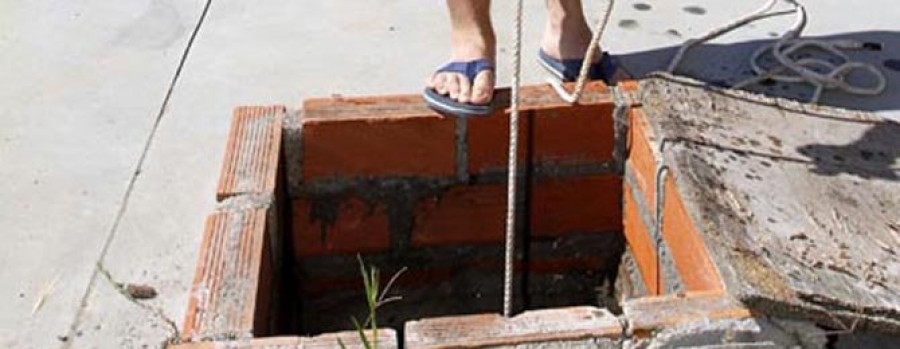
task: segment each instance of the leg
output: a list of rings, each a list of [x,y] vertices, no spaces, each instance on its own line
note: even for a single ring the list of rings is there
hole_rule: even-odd
[[[592,33],[584,16],[581,0],[546,0],[547,12],[547,19],[541,44],[541,48],[550,56],[557,59],[582,59],[590,43]]]
[[[495,38],[490,17],[490,0],[447,0],[452,27],[451,44],[451,61],[468,61],[485,58],[492,62],[495,62]],[[463,74],[440,72],[433,75],[428,79],[428,86],[433,88],[439,93],[447,95],[461,103],[484,104],[489,103],[493,95],[494,81],[494,73],[490,71],[482,71],[472,83]]]

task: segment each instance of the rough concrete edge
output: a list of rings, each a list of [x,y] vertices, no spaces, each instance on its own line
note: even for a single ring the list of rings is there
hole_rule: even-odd
[[[778,97],[772,97],[753,92],[714,86],[698,80],[683,76],[675,75],[664,72],[651,72],[640,82],[637,97],[641,101],[645,100],[644,85],[662,81],[671,82],[691,87],[700,88],[711,93],[778,108],[794,112],[811,114],[818,116],[835,118],[841,120],[867,123],[892,121],[871,112],[805,103],[799,101]]]
[[[629,300],[642,298],[649,296],[647,286],[644,281],[640,270],[634,258],[630,247],[626,245],[626,248],[622,256],[618,270],[618,274],[615,285],[615,293],[618,306]],[[620,307],[616,312],[621,312]]]
[[[729,318],[703,319],[684,322],[656,330],[648,336],[643,338],[633,338],[625,342],[624,348],[659,348],[682,347],[715,348],[825,348],[828,342],[825,331],[808,322],[800,322],[782,319],[766,317],[747,317],[745,318]]]
[[[843,333],[852,333],[862,331],[867,331],[887,335],[900,335],[900,320],[877,316],[850,309],[830,309],[824,306],[800,301],[793,302],[775,301],[764,295],[747,292],[735,295],[739,300],[755,310],[759,310],[767,315],[790,319],[814,322]]]

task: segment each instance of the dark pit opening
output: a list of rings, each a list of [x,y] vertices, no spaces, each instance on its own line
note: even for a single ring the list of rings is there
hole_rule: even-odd
[[[388,253],[362,255],[365,264],[377,267],[381,272],[381,284],[385,285],[393,274],[405,267],[406,271],[400,275],[387,296],[399,296],[403,299],[385,305],[377,311],[378,325],[401,330],[405,321],[429,317],[483,313],[499,313],[502,308],[503,259],[504,251],[501,246],[453,246],[422,249],[399,256]],[[619,235],[608,233],[595,235],[581,235],[552,239],[532,239],[526,244],[521,244],[514,287],[515,310],[535,309],[579,305],[610,306],[618,256],[623,244]],[[298,303],[292,319],[297,333],[307,335],[354,329],[350,317],[362,320],[368,315],[359,264],[355,256],[342,255],[307,258],[299,262],[295,283]]]
[[[303,127],[287,126],[282,144],[285,165],[280,194],[286,199],[281,219],[284,247],[280,277],[275,292],[285,295],[273,311],[285,324],[269,335],[313,335],[354,329],[351,317],[363,322],[368,314],[359,260],[380,270],[382,286],[397,272],[406,267],[386,297],[403,297],[380,308],[377,313],[378,327],[391,327],[402,335],[406,321],[446,316],[502,312],[506,197],[505,144],[507,122],[499,116],[468,121],[435,117],[428,113],[408,117],[410,105],[404,100],[329,100],[323,106],[305,105]],[[513,285],[513,313],[538,309],[590,305],[617,310],[615,286],[625,247],[622,210],[623,175],[614,155],[612,103],[598,101],[575,108],[567,106],[530,111],[523,120],[520,162],[521,167],[516,249],[516,275]],[[446,161],[432,163],[431,159],[440,155],[448,155]],[[403,115],[382,123],[384,116]],[[357,119],[345,121],[348,114]]]
[[[284,325],[269,335],[315,335],[329,332],[355,330],[351,317],[363,322],[368,313],[359,261],[380,271],[382,287],[398,270],[406,269],[397,279],[386,296],[403,298],[380,307],[377,313],[378,327],[391,327],[402,334],[405,321],[434,317],[502,312],[504,253],[502,234],[504,190],[468,199],[474,221],[487,210],[495,214],[487,219],[490,224],[470,222],[461,225],[477,228],[475,236],[491,236],[476,242],[445,242],[431,246],[412,237],[428,217],[417,217],[418,211],[412,203],[423,200],[452,201],[448,192],[460,189],[460,183],[441,183],[428,186],[414,185],[402,188],[386,183],[355,183],[338,190],[309,190],[294,199],[315,203],[310,205],[289,204],[294,208],[283,210],[285,230],[286,251],[277,292],[285,296],[274,310]],[[613,292],[620,260],[625,247],[621,227],[591,231],[557,231],[551,236],[545,231],[534,231],[555,223],[543,221],[541,217],[569,217],[552,211],[571,209],[551,203],[536,203],[534,192],[548,180],[536,178],[525,192],[520,227],[516,247],[516,275],[513,288],[515,313],[536,309],[582,305],[591,305],[615,310],[617,306]],[[382,211],[387,212],[390,229],[390,246],[374,252],[371,245],[362,244],[358,251],[320,249],[330,238],[329,234],[347,234],[349,229],[363,237],[378,224],[367,221]],[[620,190],[606,191],[615,205],[597,213],[597,219],[621,222]],[[353,222],[342,221],[341,215],[355,216],[347,210],[358,213]],[[612,186],[621,186],[620,179],[614,175],[602,175],[612,179]],[[462,190],[484,186],[480,184],[462,183]],[[357,225],[358,231],[346,226]],[[458,234],[474,235],[459,230]],[[310,226],[317,230],[310,235]],[[562,220],[559,224],[572,224]]]

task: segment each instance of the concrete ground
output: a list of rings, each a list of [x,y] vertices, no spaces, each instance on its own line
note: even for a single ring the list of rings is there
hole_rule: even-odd
[[[339,1],[134,0],[130,1],[40,0],[0,2],[0,78],[0,208],[3,242],[0,246],[0,348],[109,348],[156,347],[174,334],[166,318],[181,326],[205,216],[210,211],[232,108],[239,105],[281,103],[296,108],[304,98],[329,95],[419,93],[425,76],[447,56],[447,22],[442,1],[400,0]],[[621,55],[626,67],[636,75],[663,67],[677,43],[756,8],[761,2],[619,0],[604,42],[606,49]],[[855,37],[884,43],[882,52],[862,52],[853,56],[877,64],[891,81],[885,95],[871,99],[826,97],[825,103],[871,110],[900,120],[900,9],[890,0],[873,0],[851,3],[844,0],[807,1],[811,17],[808,35]],[[778,17],[746,27],[689,56],[684,72],[723,82],[746,69],[745,52],[788,26],[792,18]],[[533,58],[543,19],[542,2],[526,1],[524,74],[526,83],[540,83],[544,77]],[[499,82],[505,85],[509,79],[513,1],[495,1],[493,10],[499,38]],[[143,283],[157,288],[159,296],[138,306],[117,293],[111,282]],[[587,6],[594,19],[602,2],[592,2]]]

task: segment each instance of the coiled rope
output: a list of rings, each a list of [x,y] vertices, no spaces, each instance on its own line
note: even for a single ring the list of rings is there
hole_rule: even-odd
[[[851,61],[841,50],[858,49],[866,49],[866,44],[850,40],[830,40],[802,39],[801,35],[807,24],[808,15],[804,6],[798,0],[783,0],[794,7],[796,19],[791,28],[787,31],[775,43],[758,48],[751,57],[750,64],[755,76],[736,84],[730,88],[739,89],[766,80],[789,83],[806,83],[812,85],[815,90],[808,103],[819,103],[824,90],[836,90],[848,94],[868,96],[880,95],[886,89],[887,83],[885,74],[872,64]],[[688,50],[694,46],[706,42],[747,24],[774,15],[770,11],[779,0],[768,0],[761,8],[729,24],[711,31],[704,36],[686,41],[673,58],[668,68],[668,73],[674,73]],[[792,55],[808,48],[815,48],[834,55],[841,60],[839,64],[816,58],[801,58]],[[859,86],[848,83],[847,76],[856,71],[867,72],[877,81],[873,86]],[[771,54],[777,64],[767,69],[759,62],[766,54]]]

